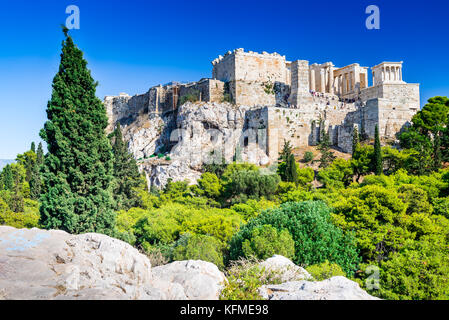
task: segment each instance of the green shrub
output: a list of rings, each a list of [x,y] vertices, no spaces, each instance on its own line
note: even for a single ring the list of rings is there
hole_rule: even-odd
[[[269,174],[271,175],[264,174],[258,170],[244,170],[237,169],[228,176],[223,175],[223,177],[229,180],[224,180],[224,194],[227,199],[231,200],[231,203],[240,203],[245,202],[249,199],[253,199],[258,200],[263,197],[269,199],[275,194],[278,185],[280,181],[280,177],[276,174]]]
[[[305,151],[304,158],[304,162],[308,163],[312,161],[314,158],[314,154],[312,152],[308,151],[306,153]]]
[[[207,172],[202,175],[200,180],[198,182],[198,186],[208,198],[216,198],[220,195],[222,188],[220,181],[216,175],[212,173],[208,172]]]
[[[290,259],[294,258],[295,252],[294,242],[289,232],[285,229],[278,232],[277,229],[268,224],[260,227],[254,228],[251,232],[251,238],[245,240],[242,244],[242,250],[245,258],[254,257],[264,260],[273,256],[276,254],[284,256]]]
[[[386,299],[403,300],[445,300],[449,299],[449,248],[447,242],[443,237],[430,237],[409,243],[404,249],[391,255],[390,259],[383,261],[379,264],[380,268],[380,290],[375,290],[369,293],[377,295],[382,298]]]
[[[279,284],[280,282],[279,272],[268,270],[259,266],[259,261],[255,260],[247,260],[241,259],[234,262],[226,272],[226,276],[228,281],[221,293],[220,300],[262,300],[263,298],[259,295],[258,290],[261,286],[269,284]]]
[[[137,209],[132,209],[127,213],[120,213],[118,217],[118,224],[120,231],[131,231],[136,237],[136,245],[141,245],[147,250],[150,246],[161,245],[168,245],[179,239],[180,235],[185,233],[207,235],[212,236],[223,242],[227,242],[238,229],[243,220],[236,212],[228,209],[208,208],[198,208],[194,206],[175,203],[167,203],[159,208],[147,210]]]
[[[0,198],[0,225],[5,225],[13,227],[18,229],[27,228],[37,228],[39,225],[39,218],[40,218],[38,206],[38,202],[28,199],[24,200],[24,212],[17,212],[11,211],[5,201]]]
[[[246,239],[251,239],[253,230],[265,225],[270,225],[276,228],[279,232],[286,228],[289,231],[295,243],[295,256],[294,260],[297,265],[305,266],[322,263],[327,260],[332,263],[336,263],[342,267],[348,275],[352,275],[356,269],[359,262],[358,252],[357,254],[355,239],[351,233],[346,234],[332,223],[330,214],[330,210],[324,202],[320,201],[305,201],[307,202],[289,203],[285,203],[278,208],[267,210],[262,213],[257,217],[242,227],[240,231],[232,238],[230,245],[230,259],[235,260],[244,255],[242,246]]]
[[[442,215],[443,216],[449,219],[449,197],[445,197],[447,198],[435,198],[434,201],[434,214]]]
[[[210,262],[216,265],[218,268],[223,269],[224,265],[223,260],[223,245],[220,241],[215,238],[211,236],[205,235],[196,235],[184,234],[176,243],[173,250],[173,260],[177,261],[186,260],[200,260]]]
[[[310,266],[305,269],[313,276],[315,280],[320,281],[328,279],[337,276],[346,276],[346,275],[342,268],[338,265],[334,263],[333,264],[329,263],[330,262],[326,260],[324,263],[319,264]]]
[[[182,105],[188,102],[195,102],[199,101],[200,93],[200,91],[196,90],[194,90],[189,93],[183,96],[182,95],[179,101],[179,104]]]

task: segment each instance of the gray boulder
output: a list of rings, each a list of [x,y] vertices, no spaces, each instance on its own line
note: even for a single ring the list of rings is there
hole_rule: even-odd
[[[99,234],[71,235],[62,231],[48,231],[36,229],[26,230],[19,230],[9,227],[0,226],[0,299],[19,300],[69,300],[73,299],[86,300],[130,300],[137,299],[141,300],[210,299],[218,299],[222,287],[226,279],[214,264],[201,261],[181,261],[158,267],[152,268],[149,259],[127,243]]]
[[[302,280],[311,280],[314,278],[304,269],[294,264],[292,261],[285,257],[280,255],[276,255],[264,261],[259,264],[259,266],[264,267],[266,271],[273,272],[277,274],[276,279],[283,283],[286,282]]]
[[[46,231],[37,229],[27,230],[19,230],[9,227],[0,227],[0,296],[4,299],[105,299],[157,299],[163,297],[162,293],[151,287],[151,265],[147,257],[139,253],[136,249],[121,241],[99,234],[86,234],[75,236],[62,231]]]
[[[171,300],[217,300],[224,285],[227,280],[222,272],[214,264],[207,262],[190,260],[188,261],[177,261],[166,265],[153,268],[152,272],[154,280],[153,285],[161,291],[167,293],[167,298]]]
[[[320,282],[308,281],[301,281],[289,282],[278,285],[268,285],[262,286],[259,290],[260,295],[265,299],[272,300],[377,300],[379,299],[370,295],[362,289],[360,287],[357,283],[341,276],[337,276]]]

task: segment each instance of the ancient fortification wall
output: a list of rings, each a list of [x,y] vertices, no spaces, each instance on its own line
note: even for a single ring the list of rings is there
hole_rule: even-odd
[[[264,137],[257,137],[257,142],[263,141],[267,143],[264,148],[271,161],[276,161],[284,140],[288,140],[296,147],[308,145],[316,145],[319,141],[319,132],[323,130],[327,131],[334,146],[346,152],[351,152],[354,127],[374,138],[374,128],[378,124],[382,140],[395,140],[398,132],[410,123],[412,117],[420,109],[419,84],[408,84],[402,80],[402,62],[384,62],[372,68],[373,80],[369,80],[368,67],[363,67],[356,63],[338,68],[331,62],[311,64],[306,60],[287,61],[285,56],[275,53],[258,53],[237,49],[213,60],[212,78],[185,84],[175,82],[151,88],[146,94],[131,97],[125,94],[115,97],[105,97],[105,104],[110,122],[109,131],[117,121],[125,125],[143,113],[162,115],[176,114],[182,102],[193,101],[211,103],[232,102],[236,107],[248,113],[249,122],[245,124],[245,128],[254,128],[266,133]]]

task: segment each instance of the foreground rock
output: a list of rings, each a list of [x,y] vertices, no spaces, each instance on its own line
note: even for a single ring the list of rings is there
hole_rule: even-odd
[[[4,299],[152,299],[161,298],[161,293],[150,287],[151,273],[151,264],[147,258],[129,245],[121,241],[99,234],[87,234],[76,236],[60,231],[45,231],[37,229],[27,230],[19,230],[8,227],[0,227],[0,296]]]
[[[264,299],[273,300],[378,300],[378,298],[372,296],[360,288],[360,286],[355,282],[341,276],[337,276],[320,282],[306,281],[289,282],[278,285],[267,285],[260,288],[259,292]]]
[[[153,268],[152,273],[155,280],[153,285],[167,294],[167,298],[171,300],[217,300],[226,281],[224,274],[212,263],[201,261],[177,261],[170,264]]]
[[[37,229],[27,230],[18,230],[14,228],[0,226],[0,299],[43,300],[71,299],[88,300],[112,300],[121,299],[128,300],[137,299],[141,300],[152,299],[162,300],[167,299],[217,299],[225,278],[215,265],[201,261],[183,261],[152,269],[149,259],[127,243],[99,234],[71,235],[62,231],[46,231]]]
[[[267,271],[273,272],[277,274],[277,279],[282,283],[286,282],[304,280],[313,280],[313,277],[304,269],[296,265],[289,259],[283,256],[277,255],[264,261],[259,265]]]
[[[62,231],[47,231],[36,229],[29,230],[0,226],[0,299],[21,300],[65,300],[69,299],[90,300],[145,300],[149,299],[164,300],[217,300],[227,279],[214,264],[202,261],[179,261],[163,266],[153,268],[147,257],[125,242],[98,234],[71,235]],[[319,282],[305,281],[312,278],[306,271],[295,265],[285,257],[275,256],[261,263],[265,269],[274,271],[280,276],[281,285],[267,285],[260,288],[260,293],[265,299],[278,300],[316,300],[375,299],[360,288],[358,284],[343,277],[337,277]]]

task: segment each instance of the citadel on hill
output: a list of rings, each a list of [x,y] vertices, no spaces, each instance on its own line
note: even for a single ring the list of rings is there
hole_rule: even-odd
[[[268,158],[268,162],[276,161],[284,140],[289,140],[295,148],[319,143],[320,130],[326,130],[329,134],[333,146],[344,152],[351,152],[354,127],[372,139],[376,125],[378,125],[382,141],[394,141],[401,129],[409,124],[412,117],[420,109],[419,84],[404,83],[402,76],[402,62],[383,62],[371,68],[363,67],[356,63],[342,67],[337,67],[331,62],[309,64],[306,60],[287,61],[285,56],[275,53],[267,53],[245,52],[243,48],[228,52],[212,61],[212,78],[205,78],[193,83],[171,83],[154,87],[144,94],[131,97],[126,94],[106,97],[105,102],[110,122],[109,131],[118,121],[126,128],[134,125],[133,133],[137,132],[135,120],[143,114],[147,114],[150,120],[158,117],[163,120],[161,136],[154,142],[147,144],[130,141],[130,150],[137,158],[149,156],[160,148],[163,143],[170,144],[169,138],[171,130],[186,127],[179,115],[183,104],[188,101],[194,101],[197,105],[227,113],[227,125],[240,132],[250,128],[263,131],[263,136],[258,135],[257,139]],[[205,127],[221,130],[220,125],[209,122]],[[244,137],[243,149],[248,146],[248,138]],[[133,136],[128,133],[128,140],[135,140]],[[222,110],[225,103],[229,105]],[[368,80],[372,73],[372,81]]]

